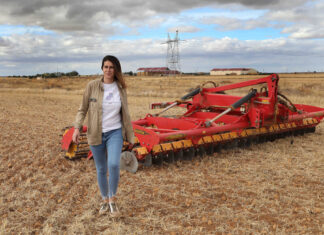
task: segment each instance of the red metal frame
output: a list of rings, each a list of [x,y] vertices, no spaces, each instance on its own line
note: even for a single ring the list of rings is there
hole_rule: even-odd
[[[303,120],[310,118],[316,119],[316,123],[310,122],[306,127],[314,127],[324,118],[324,109],[313,106],[296,104],[297,112],[293,112],[286,106],[278,102],[278,84],[279,78],[277,74],[273,74],[263,78],[211,88],[201,88],[197,94],[193,96],[191,100],[185,100],[177,101],[177,106],[187,109],[181,116],[173,117],[166,117],[149,114],[144,118],[132,122],[135,135],[139,142],[136,144],[146,148],[146,154],[151,153],[155,146],[161,144],[179,140],[191,140],[193,145],[198,145],[200,140],[206,136],[231,132],[241,133],[245,130],[265,127],[267,128],[276,124],[292,124],[298,128],[304,128]],[[254,92],[246,102],[243,97],[224,94],[225,91],[247,87],[251,87],[264,83],[266,87]],[[71,128],[64,136],[62,140],[62,149],[67,150],[72,140],[73,128]],[[151,108],[163,108],[175,102],[169,102],[165,103],[156,103],[152,104]],[[207,122],[220,115],[220,117],[209,125]],[[141,159],[146,157],[138,154],[136,158]],[[82,129],[86,133],[86,126]],[[130,149],[135,146],[129,146]]]
[[[182,116],[174,118],[166,117],[156,117],[149,114],[145,118],[133,122],[134,126],[135,134],[138,138],[141,145],[146,147],[150,152],[154,145],[178,139],[190,139],[197,144],[199,138],[208,135],[233,131],[239,132],[247,128],[258,128],[275,124],[298,120],[308,117],[313,117],[320,121],[324,115],[324,109],[312,106],[300,105],[296,105],[297,108],[303,111],[303,114],[292,113],[287,107],[278,103],[278,84],[279,78],[277,74],[273,74],[263,78],[212,88],[202,88],[201,92],[193,97],[191,101],[182,102],[177,106],[187,107],[187,111]],[[242,97],[223,94],[219,92],[257,85],[265,84],[267,89],[259,92],[248,102],[242,105],[247,112],[242,113],[238,107],[216,121],[213,126],[207,127],[204,124],[206,120],[211,119],[242,98]],[[136,134],[138,126],[150,130],[150,136],[145,136]],[[156,103],[151,107],[165,107],[166,103]],[[205,110],[212,107],[212,111],[206,112]]]

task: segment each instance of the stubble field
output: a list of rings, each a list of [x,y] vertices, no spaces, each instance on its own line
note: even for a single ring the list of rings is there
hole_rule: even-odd
[[[320,123],[315,133],[268,142],[242,149],[223,150],[219,153],[204,158],[164,165],[160,167],[142,168],[135,174],[122,172],[118,194],[118,203],[124,217],[117,219],[98,215],[100,198],[94,163],[85,159],[70,161],[63,158],[60,149],[61,128],[72,124],[79,105],[84,87],[93,77],[38,80],[7,78],[0,78],[0,230],[0,234],[251,234],[324,234],[324,124]],[[212,77],[208,76],[183,76],[182,78],[144,77],[127,77],[130,112],[133,120],[143,117],[147,113],[156,111],[148,109],[150,102],[172,101],[187,93],[188,89],[210,80],[220,84],[226,84],[261,77],[255,76]],[[294,102],[324,107],[324,74],[282,74],[279,81],[280,91]]]

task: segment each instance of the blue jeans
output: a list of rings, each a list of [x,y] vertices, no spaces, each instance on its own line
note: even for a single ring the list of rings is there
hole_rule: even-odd
[[[118,129],[109,131],[105,133],[102,133],[102,144],[98,145],[91,145],[90,148],[92,152],[96,167],[97,173],[97,179],[102,198],[104,199],[110,198],[116,195],[117,191],[120,174],[120,157],[123,145],[122,129],[120,128]],[[107,176],[107,167],[109,172],[109,181],[108,183]]]

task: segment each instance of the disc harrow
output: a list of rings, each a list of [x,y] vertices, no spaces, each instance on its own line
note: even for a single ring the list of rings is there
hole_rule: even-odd
[[[151,105],[152,109],[162,108],[163,110],[156,114],[147,114],[144,118],[132,122],[135,136],[135,144],[124,142],[123,150],[128,156],[132,156],[132,161],[127,160],[127,164],[141,163],[145,166],[160,165],[164,162],[171,163],[184,160],[191,160],[196,157],[202,157],[216,153],[223,149],[229,149],[237,147],[249,147],[252,143],[257,144],[291,136],[297,136],[315,132],[317,126],[324,117],[324,108],[299,104],[294,104],[287,98],[278,92],[279,75],[273,74],[266,77],[249,81],[210,88],[197,87],[177,101],[164,103],[155,103]],[[76,144],[72,142],[73,127],[65,128],[62,140],[62,147],[66,158],[71,159],[82,157],[90,158],[92,154],[87,143],[86,135],[87,127],[83,126],[80,143]],[[244,87],[252,87],[248,93],[243,97],[228,95],[224,92]],[[182,114],[174,117],[161,116],[161,114],[176,106],[181,107],[186,111]],[[261,84],[266,84],[259,91],[253,87]]]

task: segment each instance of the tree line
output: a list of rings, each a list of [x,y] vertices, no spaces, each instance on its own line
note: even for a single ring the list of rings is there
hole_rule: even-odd
[[[62,73],[64,72],[49,73],[45,73],[33,75],[19,75],[7,76],[10,77],[16,77],[31,78],[29,79],[41,77],[42,78],[57,78],[61,77],[66,76],[70,77],[79,76],[79,73],[76,71],[70,71],[72,72]]]

